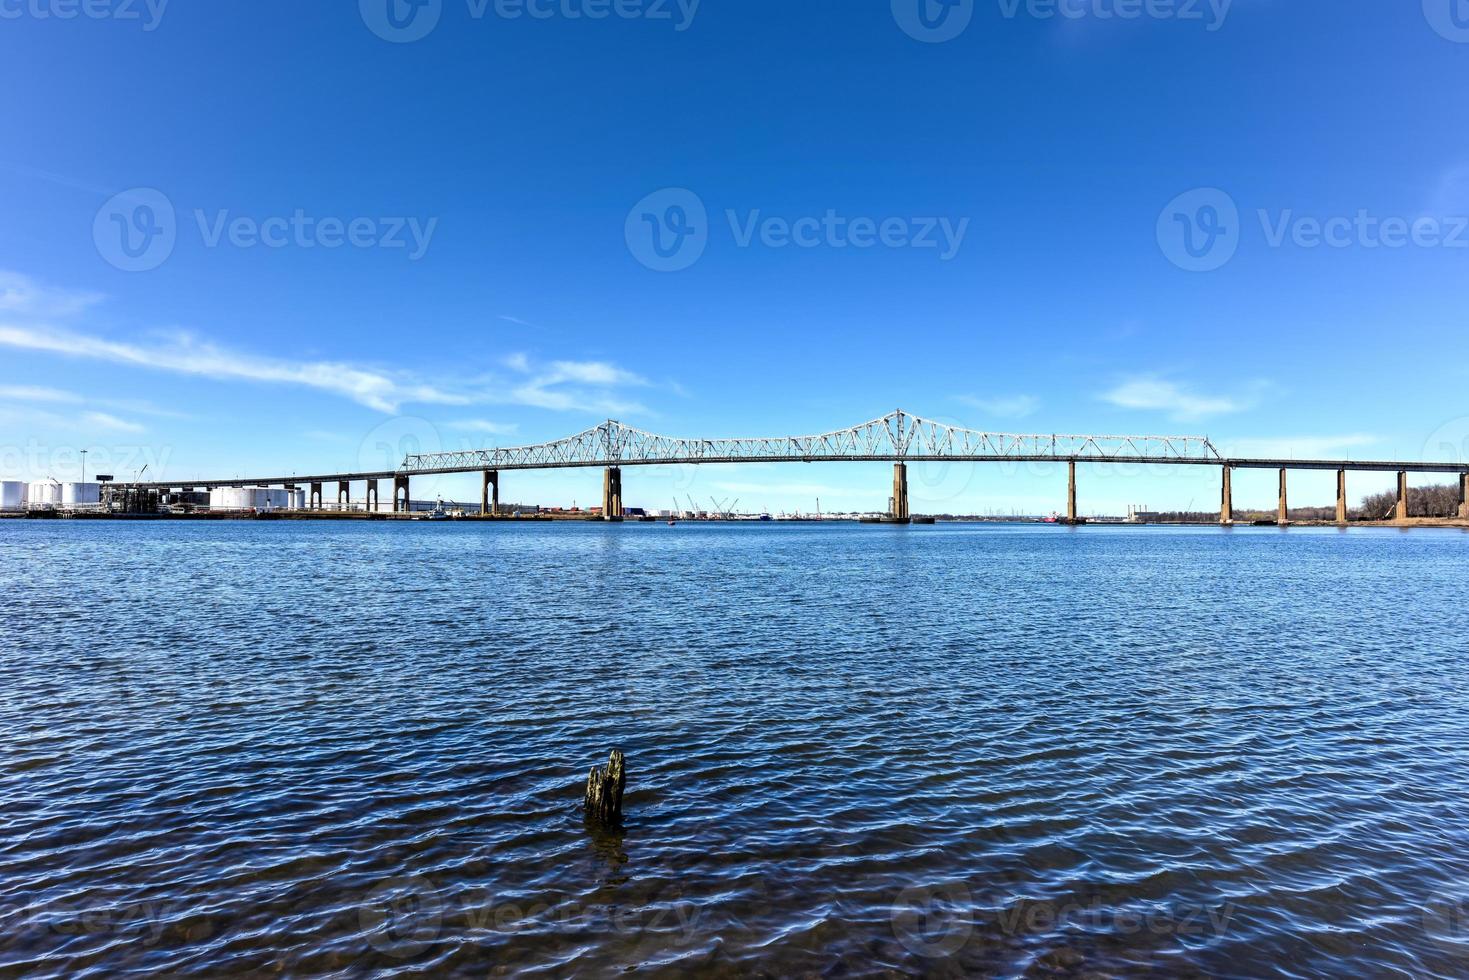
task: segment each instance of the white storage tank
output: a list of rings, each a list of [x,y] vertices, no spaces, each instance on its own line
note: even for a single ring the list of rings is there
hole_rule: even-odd
[[[255,511],[301,509],[304,504],[304,491],[258,487],[238,488],[215,488],[210,491],[210,510],[231,511]]]
[[[66,506],[95,505],[100,503],[100,484],[72,482],[61,485],[61,505]]]
[[[226,487],[211,489],[211,510],[239,511],[250,510],[255,507],[255,500],[253,492],[246,488]]]
[[[61,485],[53,481],[34,482],[29,485],[27,502],[30,507],[59,506],[61,502]]]
[[[28,484],[17,481],[2,481],[0,485],[0,510],[7,511],[17,511],[24,510],[28,499]]]

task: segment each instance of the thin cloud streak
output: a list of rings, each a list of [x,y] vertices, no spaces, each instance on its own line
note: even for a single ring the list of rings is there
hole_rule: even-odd
[[[406,404],[464,405],[506,403],[556,410],[635,413],[647,411],[642,405],[591,389],[647,384],[636,375],[604,362],[555,361],[548,370],[509,387],[490,384],[481,389],[440,386],[338,362],[296,362],[255,356],[198,341],[189,335],[177,334],[171,343],[146,346],[53,328],[39,328],[13,323],[0,323],[0,346],[30,350],[214,379],[301,386],[333,394],[388,414],[396,414]]]
[[[1246,438],[1229,441],[1220,448],[1229,457],[1257,457],[1291,459],[1325,459],[1350,456],[1352,450],[1377,444],[1381,441],[1379,437],[1364,432],[1338,435],[1255,438]]]
[[[496,377],[432,381],[404,372],[391,372],[338,361],[298,361],[257,355],[225,348],[180,331],[151,342],[116,340],[56,325],[51,321],[73,317],[99,301],[96,295],[45,288],[23,274],[0,270],[0,346],[220,380],[297,386],[329,393],[386,414],[396,414],[407,404],[462,406],[511,404],[562,411],[620,414],[647,413],[644,405],[616,396],[615,389],[650,386],[641,376],[604,361],[557,360],[539,368],[524,353],[510,357],[503,363],[517,378]],[[55,393],[31,388],[29,400],[44,400]]]
[[[1163,412],[1173,420],[1183,422],[1197,421],[1216,416],[1246,411],[1256,406],[1262,385],[1258,383],[1250,384],[1247,396],[1211,395],[1197,392],[1185,385],[1152,376],[1143,376],[1126,381],[1101,395],[1102,400],[1121,408]]]
[[[994,417],[1019,419],[1032,415],[1039,409],[1040,401],[1034,395],[1023,395],[982,397],[966,395],[957,396],[958,401]]]

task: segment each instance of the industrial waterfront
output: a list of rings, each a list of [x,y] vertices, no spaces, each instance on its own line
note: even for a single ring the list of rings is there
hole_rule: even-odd
[[[768,514],[741,515],[715,499],[713,511],[702,511],[694,500],[692,511],[632,509],[625,503],[623,467],[892,462],[891,490],[884,510],[843,516],[872,523],[933,523],[935,516],[914,514],[910,504],[909,465],[922,462],[1064,464],[1067,476],[1064,513],[1054,512],[1050,522],[1072,525],[1087,523],[1079,506],[1078,466],[1211,467],[1222,473],[1217,523],[1231,527],[1240,516],[1233,499],[1233,475],[1240,470],[1277,470],[1279,499],[1272,522],[1281,527],[1295,523],[1290,506],[1289,471],[1334,471],[1336,478],[1335,508],[1329,523],[1457,524],[1469,521],[1469,463],[1435,460],[1410,461],[1246,458],[1225,457],[1206,436],[1016,434],[975,430],[937,422],[900,411],[860,424],[815,435],[745,439],[668,437],[629,427],[613,420],[565,438],[539,445],[407,455],[394,471],[262,478],[206,478],[114,484],[111,475],[94,483],[0,482],[0,513],[39,515],[127,514],[172,516],[301,514],[417,518],[426,507],[412,498],[412,479],[424,476],[473,473],[481,480],[478,512],[436,501],[429,518],[571,517],[621,522],[629,518],[770,519]],[[601,469],[601,505],[584,511],[500,504],[501,474],[541,469]],[[1396,479],[1395,493],[1382,513],[1353,511],[1348,490],[1351,473],[1393,473]],[[1413,513],[1410,474],[1436,474],[1450,478],[1449,505],[1440,513]],[[1136,519],[1147,508],[1130,508],[1126,523],[1150,523]],[[391,484],[390,504],[381,502],[382,484]],[[364,489],[360,501],[352,499],[353,486]]]

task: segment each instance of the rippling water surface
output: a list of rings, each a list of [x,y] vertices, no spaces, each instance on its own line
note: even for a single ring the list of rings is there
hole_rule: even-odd
[[[1469,535],[1448,532],[989,527],[119,523],[0,521],[0,972],[26,975],[420,973],[450,974],[959,975],[1466,976],[1469,968]],[[626,825],[616,833],[589,831],[578,812],[585,772],[618,745],[630,759]]]

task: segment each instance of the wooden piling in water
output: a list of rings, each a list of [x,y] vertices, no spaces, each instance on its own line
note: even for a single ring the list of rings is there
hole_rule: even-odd
[[[606,826],[613,826],[621,823],[623,795],[626,781],[625,758],[621,750],[611,750],[608,766],[599,768],[593,767],[589,773],[584,800],[584,807],[587,819]]]

